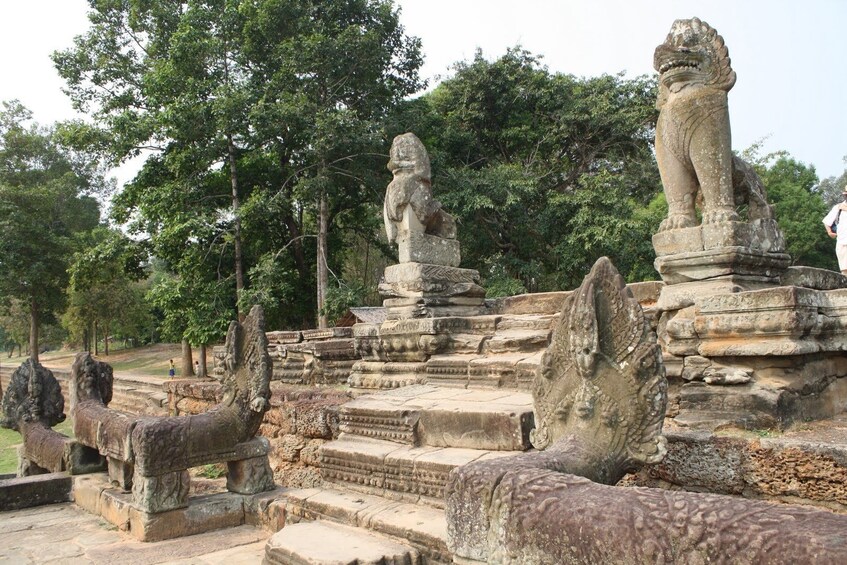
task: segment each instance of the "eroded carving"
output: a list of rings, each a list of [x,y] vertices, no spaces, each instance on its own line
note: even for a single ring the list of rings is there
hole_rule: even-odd
[[[67,472],[74,474],[97,471],[103,468],[104,462],[96,452],[50,428],[65,420],[64,401],[60,385],[50,370],[29,358],[12,375],[8,389],[3,399],[0,426],[20,431],[24,443],[19,447],[18,476],[25,476],[50,472]]]
[[[421,141],[412,133],[406,133],[395,137],[390,150],[388,168],[394,176],[387,190],[384,203],[384,220],[389,242],[396,242],[401,230],[422,233],[448,239],[456,239],[456,225],[453,217],[443,210],[440,202],[434,199],[431,187],[431,173],[429,157]],[[408,207],[413,214],[403,218]]]
[[[2,427],[12,429],[20,432],[22,423],[39,423],[49,428],[65,420],[64,407],[64,399],[62,395],[61,388],[50,370],[31,359],[27,359],[13,373],[2,400]]]
[[[568,444],[590,441],[587,454],[592,479],[614,483],[628,469],[661,460],[665,452],[664,438],[660,435],[667,395],[667,389],[660,349],[651,333],[641,308],[608,258],[600,258],[580,287],[566,298],[558,324],[554,330],[550,345],[543,356],[533,387],[536,429],[530,435],[535,448],[544,449],[564,440]]]
[[[79,439],[109,457],[110,475],[125,489],[132,488],[135,504],[150,514],[187,505],[188,468],[210,463],[252,460],[239,468],[239,478],[231,484],[242,490],[273,488],[266,469],[258,459],[267,460],[268,441],[254,437],[269,406],[271,366],[261,307],[255,305],[242,324],[233,321],[227,334],[221,380],[223,393],[221,403],[205,413],[180,417],[134,417],[106,408],[104,401],[111,396],[111,368],[82,354],[74,365],[75,429]],[[131,486],[128,477],[130,470],[133,476]],[[256,477],[249,476],[253,470],[258,473]]]
[[[703,225],[724,222],[744,221],[755,226],[762,241],[749,241],[748,233],[704,234],[706,248],[711,247],[709,239],[742,239],[735,244],[761,248],[767,251],[782,251],[784,247],[781,234],[772,224],[773,214],[762,183],[755,171],[744,161],[732,155],[727,93],[737,81],[723,38],[711,27],[697,18],[675,21],[666,41],[655,50],[654,67],[660,74],[657,106],[660,110],[656,133],[656,154],[669,209],[668,217],[660,225],[659,231],[693,227],[697,225],[695,206],[701,204]],[[746,218],[740,218],[739,209],[746,210]],[[719,241],[725,245],[732,245],[732,241]]]
[[[731,139],[727,99],[727,93],[735,84],[736,76],[731,67],[727,49],[721,36],[707,24],[694,18],[675,21],[665,42],[657,48],[654,57],[654,68],[661,74],[657,106],[660,110],[656,136],[656,153],[669,208],[668,218],[660,225],[661,230],[696,226],[695,201],[698,191],[703,199],[703,223],[737,220],[733,197]]]

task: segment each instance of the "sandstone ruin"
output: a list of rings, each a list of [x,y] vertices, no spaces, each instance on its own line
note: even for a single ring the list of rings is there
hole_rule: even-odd
[[[78,441],[94,449],[107,458],[109,478],[120,489],[132,492],[132,504],[139,514],[138,521],[143,525],[133,533],[144,539],[151,537],[145,525],[156,521],[153,515],[189,506],[190,468],[212,463],[227,462],[227,489],[232,493],[250,495],[273,489],[274,485],[268,462],[269,445],[267,439],[255,436],[269,403],[270,362],[262,309],[256,305],[242,324],[231,322],[224,351],[224,370],[221,384],[222,396],[220,404],[201,414],[182,417],[141,417],[108,409],[107,403],[111,396],[112,370],[107,364],[95,360],[87,353],[78,355],[72,371],[72,397],[74,429]],[[168,532],[157,532],[160,538]]]
[[[264,333],[260,310],[231,326],[226,345],[215,349],[214,380],[166,382],[172,418],[150,418],[109,409],[113,374],[107,365],[81,355],[73,368],[71,410],[78,441],[108,460],[108,475],[86,475],[73,481],[76,502],[148,541],[251,522],[274,532],[266,546],[265,563],[520,563],[793,562],[842,563],[847,557],[847,416],[847,359],[843,354],[847,325],[847,278],[837,273],[792,266],[760,178],[732,153],[727,94],[736,80],[723,38],[697,18],[676,21],[653,58],[660,82],[656,154],[670,212],[653,237],[659,281],[626,285],[609,260],[600,258],[577,290],[485,300],[478,272],[462,268],[455,221],[433,196],[429,158],[421,141],[409,132],[393,140],[388,167],[394,176],[385,194],[384,217],[388,240],[398,246],[399,264],[387,267],[380,287],[385,315],[349,328]],[[6,395],[35,410],[4,409],[5,420],[23,429],[24,439],[49,434],[61,397],[33,368]],[[228,461],[227,492],[210,502],[189,501],[187,468],[210,461]],[[272,472],[287,488],[273,489]]]

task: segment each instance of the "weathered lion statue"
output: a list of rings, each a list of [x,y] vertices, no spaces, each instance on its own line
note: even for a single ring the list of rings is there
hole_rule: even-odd
[[[419,138],[412,133],[405,133],[394,138],[390,151],[388,167],[394,177],[387,190],[384,202],[384,220],[389,242],[395,242],[404,222],[403,214],[409,206],[412,212],[411,218],[419,223],[418,230],[426,234],[448,239],[456,239],[456,226],[454,218],[442,209],[441,203],[433,197],[431,185],[431,171],[429,158],[425,148]],[[405,226],[412,231],[417,228],[413,224]]]
[[[762,183],[748,165],[732,154],[727,92],[734,86],[736,79],[724,40],[712,27],[696,18],[675,21],[664,43],[656,48],[653,67],[659,72],[659,91],[657,104],[660,114],[656,130],[656,155],[669,209],[668,217],[661,224],[659,231],[697,226],[695,204],[701,205],[703,224],[739,220],[738,205],[747,204],[747,221],[774,217],[766,199]]]

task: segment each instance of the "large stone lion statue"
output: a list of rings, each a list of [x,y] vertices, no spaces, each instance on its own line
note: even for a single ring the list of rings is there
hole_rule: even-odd
[[[668,203],[669,213],[659,229],[664,230],[697,226],[696,203],[701,206],[703,224],[739,220],[736,206],[743,203],[748,205],[747,221],[773,217],[761,183],[748,165],[732,154],[727,94],[737,80],[723,38],[711,27],[697,18],[675,21],[664,43],[656,48],[653,67],[659,72],[659,92],[657,104],[660,114],[657,125],[655,147],[660,173]]]
[[[384,202],[384,220],[389,242],[396,242],[401,229],[416,231],[448,239],[456,239],[456,226],[454,218],[442,209],[441,203],[433,197],[431,185],[431,173],[429,157],[423,144],[413,133],[406,133],[395,137],[391,146],[388,167],[394,177],[387,190]],[[411,207],[416,225],[404,224],[403,214],[407,207]]]

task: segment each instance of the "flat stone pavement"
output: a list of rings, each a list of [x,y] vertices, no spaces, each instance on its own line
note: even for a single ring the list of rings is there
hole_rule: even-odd
[[[128,562],[134,565],[159,564],[197,565],[256,565],[262,563],[266,541],[270,534],[259,528],[243,526],[160,542],[148,543],[136,541],[101,519],[80,509],[70,502],[0,513],[0,563],[13,565],[54,563],[115,565]]]

